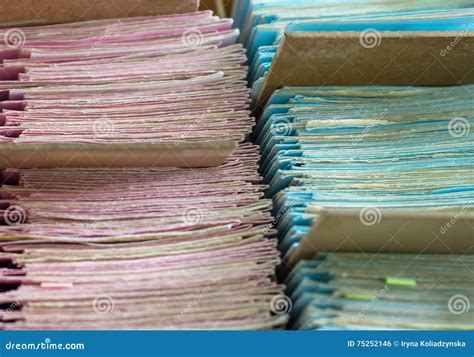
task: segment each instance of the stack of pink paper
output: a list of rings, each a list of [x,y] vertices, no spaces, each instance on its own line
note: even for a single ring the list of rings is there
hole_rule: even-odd
[[[244,143],[233,157],[220,167],[187,170],[183,169],[88,169],[4,170],[3,203],[6,225],[0,226],[2,270],[1,283],[14,289],[0,294],[0,304],[13,307],[1,312],[4,329],[194,329],[272,328],[286,323],[286,315],[279,315],[276,302],[283,288],[272,280],[275,266],[279,261],[275,240],[267,237],[273,233],[270,212],[271,202],[261,198],[263,187],[259,185],[256,163],[258,156],[257,148]]]
[[[20,146],[24,143],[71,142],[83,143],[212,141],[218,139],[239,141],[238,150],[219,167],[192,169],[164,168],[109,168],[7,169],[3,171],[2,197],[0,203],[0,265],[0,329],[260,329],[281,328],[287,320],[282,287],[274,281],[274,268],[279,262],[271,214],[271,201],[263,199],[263,190],[257,170],[258,148],[244,141],[254,122],[248,111],[248,91],[245,85],[245,55],[240,45],[233,45],[237,35],[229,20],[220,20],[207,12],[175,16],[101,21],[20,29],[25,37],[22,49],[3,50],[2,113],[2,142]]]
[[[0,142],[33,143],[58,142],[168,142],[217,140],[221,138],[239,141],[250,131],[253,123],[247,110],[249,93],[245,85],[246,67],[242,64],[247,60],[242,46],[234,44],[239,32],[231,28],[232,20],[215,18],[211,12],[198,12],[193,14],[113,20],[11,29],[4,33],[5,43],[0,48],[0,60],[4,60],[0,68]]]

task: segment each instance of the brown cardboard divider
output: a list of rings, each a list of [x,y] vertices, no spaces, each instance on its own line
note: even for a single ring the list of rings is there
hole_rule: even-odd
[[[221,17],[230,17],[231,9],[232,11],[233,1],[231,0],[201,0],[200,3],[199,9],[202,10],[211,10],[217,15]]]
[[[197,11],[199,4],[199,0],[94,0],[0,0],[0,27],[6,27],[73,22],[126,17],[149,16],[173,14],[193,12]]]
[[[90,143],[49,143],[39,144],[21,143],[17,144],[13,143],[0,144],[0,169],[9,168],[44,168],[67,167],[171,167],[190,168],[213,167],[221,165],[237,148],[237,143],[232,141],[213,141],[209,142],[157,143],[148,144],[140,143],[129,143],[125,144],[119,143],[104,144]]]
[[[372,39],[367,37],[367,32],[336,32],[291,32],[286,34],[276,54],[257,101],[257,107],[262,107],[275,90],[284,86],[350,86],[395,85],[442,86],[474,83],[474,71],[472,67],[474,60],[474,31],[424,32],[374,32]]]
[[[473,205],[467,205],[458,209],[440,210],[423,210],[409,211],[373,209],[369,208],[361,210],[320,210],[320,216],[314,223],[309,233],[300,243],[297,249],[285,258],[284,270],[283,275],[297,264],[298,260],[311,259],[319,252],[352,252],[381,253],[474,254],[474,214]]]

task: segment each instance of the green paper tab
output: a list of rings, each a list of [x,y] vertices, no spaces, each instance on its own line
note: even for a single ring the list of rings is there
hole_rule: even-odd
[[[388,285],[407,286],[409,286],[413,287],[417,285],[416,280],[412,279],[404,278],[386,277],[385,279],[385,283]]]
[[[356,293],[347,293],[343,296],[345,296],[345,298],[352,300],[356,300],[371,301],[376,298],[375,297],[375,296],[370,294]]]

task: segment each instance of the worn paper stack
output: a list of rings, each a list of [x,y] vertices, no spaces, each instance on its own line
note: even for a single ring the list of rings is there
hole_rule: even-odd
[[[3,172],[0,237],[1,283],[7,287],[0,295],[0,304],[9,308],[0,311],[1,329],[268,329],[283,327],[288,317],[277,309],[276,299],[281,296],[282,288],[274,279],[274,270],[279,261],[271,215],[271,201],[262,197],[264,188],[257,170],[258,148],[245,141],[254,123],[248,112],[249,92],[245,85],[246,57],[241,45],[234,45],[238,35],[230,20],[220,20],[208,11],[191,14],[97,21],[16,29],[17,37],[10,37],[2,48],[1,146],[54,143],[94,144],[104,148],[117,144],[156,143],[172,146],[226,140],[238,143],[238,148],[217,167],[190,169],[178,161],[171,164],[185,168],[110,168],[106,167],[37,169],[6,168]],[[205,153],[195,149],[193,156],[205,161]],[[117,160],[127,152],[117,152]]]
[[[474,314],[470,305],[474,298],[473,275],[474,260],[472,255],[437,255],[328,253],[316,256],[313,260],[301,261],[287,279],[288,289],[294,301],[291,327],[298,329],[360,329],[364,330],[389,329],[437,329],[441,330],[454,329],[472,330]]]
[[[322,1],[306,0],[283,1],[279,0],[245,0],[234,2],[233,15],[236,27],[241,30],[240,40],[248,50],[250,69],[248,78],[252,88],[252,100],[257,110],[269,97],[268,87],[281,87],[280,83],[294,86],[295,79],[299,77],[307,85],[325,85],[339,77],[336,69],[346,73],[341,67],[348,67],[347,75],[341,77],[339,85],[349,85],[352,77],[358,77],[358,73],[362,72],[365,83],[361,80],[357,84],[373,84],[379,77],[384,78],[380,72],[389,71],[394,68],[400,71],[402,78],[406,76],[394,62],[403,62],[403,58],[414,58],[425,66],[421,45],[417,49],[419,56],[410,51],[411,57],[404,55],[404,49],[410,45],[410,40],[404,41],[398,52],[386,61],[374,54],[380,46],[385,49],[384,32],[389,31],[399,32],[456,31],[456,35],[450,41],[439,41],[436,51],[437,56],[457,36],[463,37],[472,31],[473,3],[469,0],[457,0],[448,2],[441,0],[417,0],[406,2],[391,0],[326,0]],[[358,32],[353,42],[355,48],[349,51],[342,42],[326,45],[316,38],[318,33],[336,32]],[[356,61],[361,52],[368,55],[371,60],[367,71]],[[430,62],[409,82],[403,84],[411,85],[434,65]],[[285,46],[286,37],[296,35],[300,37],[300,41],[291,43]],[[332,61],[338,64],[333,72],[320,64],[327,64],[329,68]],[[315,59],[322,63],[313,65]],[[390,80],[395,81],[397,76],[392,76]],[[447,78],[458,77],[456,73]]]
[[[471,129],[474,125],[472,96],[474,86],[465,86],[432,88],[414,87],[362,87],[284,88],[275,92],[269,101],[256,127],[263,157],[262,168],[266,183],[270,185],[267,195],[274,198],[275,214],[278,219],[280,249],[286,257],[299,248],[301,241],[307,237],[316,221],[324,221],[325,210],[353,210],[361,224],[376,232],[377,227],[386,223],[383,214],[387,210],[405,213],[406,221],[401,226],[407,225],[411,212],[432,211],[447,212],[445,219],[439,217],[438,234],[450,234],[442,226],[460,214],[459,225],[471,215],[474,199],[473,133]],[[347,236],[334,244],[334,250],[355,231],[349,229],[339,231]],[[376,238],[381,243],[371,245],[380,249],[390,240],[389,235]],[[310,239],[318,240],[316,226]],[[427,231],[428,244],[434,237]]]

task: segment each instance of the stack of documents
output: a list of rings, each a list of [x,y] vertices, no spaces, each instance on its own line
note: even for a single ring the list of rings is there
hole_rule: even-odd
[[[9,308],[0,312],[2,329],[268,329],[285,325],[287,316],[275,313],[272,301],[282,293],[282,287],[273,280],[275,266],[280,262],[271,224],[271,200],[261,199],[263,186],[257,184],[260,180],[257,170],[258,149],[250,144],[242,144],[236,153],[218,168],[188,169],[157,168],[153,169],[45,169],[5,170],[2,194],[4,225],[0,227],[2,269],[0,278],[7,291],[0,293],[0,304]]]
[[[235,26],[241,29],[241,41],[248,50],[250,69],[248,80],[253,85],[252,92],[252,97],[254,101],[258,98],[266,75],[285,33],[295,32],[332,31],[359,31],[363,32],[362,44],[369,48],[380,43],[381,36],[380,31],[440,31],[449,30],[462,32],[472,30],[472,18],[474,14],[473,2],[469,0],[457,0],[453,1],[433,0],[428,1],[420,0],[405,2],[390,0],[348,0],[326,0],[322,1],[306,0],[243,0],[234,2],[233,16],[235,20]]]
[[[31,143],[62,142],[133,143],[227,140],[242,141],[254,124],[247,111],[249,94],[244,82],[247,71],[243,64],[246,60],[245,52],[241,45],[235,45],[239,30],[231,28],[233,20],[214,17],[211,12],[198,12],[193,14],[96,21],[79,23],[11,29],[2,34],[6,42],[0,46],[0,106],[0,142]]]
[[[474,312],[470,305],[474,300],[474,256],[446,255],[363,254],[345,253],[319,254],[314,260],[301,261],[287,278],[288,291],[294,302],[292,313],[291,327],[296,329],[474,329]]]
[[[474,118],[473,85],[452,87],[358,87],[284,88],[275,92],[269,100],[256,127],[257,141],[261,146],[263,160],[261,165],[265,183],[271,185],[266,194],[274,199],[275,215],[279,230],[280,248],[284,256],[297,247],[323,209],[354,209],[360,211],[360,220],[367,225],[381,222],[383,209],[408,210],[450,210],[461,215],[472,209],[474,200]]]
[[[112,20],[16,29],[18,37],[10,38],[2,48],[1,115],[1,141],[18,147],[27,143],[99,143],[102,147],[112,143],[187,142],[226,140],[239,142],[237,150],[219,167],[190,169],[168,168],[100,168],[4,169],[0,215],[0,277],[3,289],[0,295],[0,329],[262,329],[281,328],[287,321],[287,315],[276,308],[283,289],[274,279],[274,270],[280,259],[271,214],[271,200],[265,198],[257,168],[258,148],[244,141],[255,122],[248,109],[249,91],[246,87],[245,53],[241,45],[234,45],[239,31],[231,29],[232,20],[221,20],[207,12],[171,16]]]

